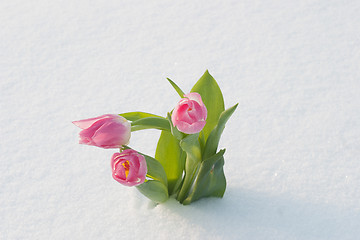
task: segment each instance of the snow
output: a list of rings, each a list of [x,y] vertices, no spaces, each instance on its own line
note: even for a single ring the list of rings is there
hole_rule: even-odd
[[[210,1],[114,1],[55,1],[37,0],[33,1],[7,0],[0,2],[0,125],[0,172],[0,239],[357,239],[360,233],[360,46],[360,3],[356,1],[235,1],[214,0]],[[187,92],[207,68],[222,88],[227,108],[238,102],[239,106],[227,125],[220,144],[228,149],[225,155],[225,171],[228,184],[224,199],[203,199],[189,206],[182,206],[174,200],[155,206],[133,188],[124,187],[111,178],[110,158],[114,151],[78,145],[78,130],[70,121],[107,114],[139,110],[164,115],[179,101],[177,95],[166,81],[168,76]],[[131,147],[153,156],[159,131],[150,130],[132,134]]]

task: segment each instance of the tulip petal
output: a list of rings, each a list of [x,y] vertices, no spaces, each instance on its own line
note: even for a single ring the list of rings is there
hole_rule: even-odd
[[[189,100],[193,100],[197,102],[201,105],[204,105],[200,94],[196,92],[192,92],[187,94],[186,94],[183,96],[189,99]]]
[[[130,154],[127,159],[129,163],[129,173],[126,179],[127,182],[132,182],[137,181],[138,169],[140,164],[137,162],[139,161],[137,157],[135,156],[131,156]]]
[[[147,171],[147,167],[145,157],[134,150],[130,149],[126,149],[121,153],[114,154],[111,160],[112,172],[113,178],[120,183],[126,186],[135,186],[141,184],[145,181]]]
[[[179,121],[177,126],[178,130],[187,134],[192,134],[200,132],[205,125],[206,123],[206,121],[202,120],[191,124],[185,122]]]
[[[202,108],[202,111],[204,118],[205,121],[207,117],[207,110],[205,104],[203,102],[200,94],[196,92],[191,92],[191,93],[184,95],[186,97],[191,100],[193,100],[199,103],[199,104]]]
[[[96,122],[102,119],[110,118],[114,116],[115,115],[110,114],[106,114],[98,117],[86,119],[77,121],[76,121],[71,122],[78,127],[82,129],[86,129],[88,128]],[[115,116],[117,116],[116,114]]]
[[[205,120],[202,107],[201,107],[199,103],[195,101],[192,101],[192,108],[189,112],[188,110],[188,115],[190,116],[192,120],[191,122],[195,122],[201,120]]]
[[[194,120],[189,114],[189,109],[191,109],[193,104],[190,101],[179,106],[178,110],[177,111],[177,121],[183,121],[188,123],[190,124],[195,121]]]
[[[86,129],[83,130],[79,133],[80,139],[79,143],[82,144],[92,145],[96,145],[92,139],[96,131],[103,123],[101,120],[99,120],[90,127]]]
[[[200,132],[206,123],[205,121],[207,117],[207,111],[206,107],[202,101],[201,95],[195,92],[184,95],[185,98],[181,99],[174,109],[171,116],[172,121],[174,126],[176,126],[178,130],[184,133],[191,134],[195,133]]]
[[[121,163],[118,163],[119,166],[116,169],[115,175],[119,178],[118,179],[124,180],[125,182],[126,178],[126,171],[124,167],[123,167]]]
[[[130,131],[124,126],[115,122],[107,122],[103,124],[97,129],[92,137],[92,140],[96,146],[106,148],[117,148],[128,143],[130,136]]]

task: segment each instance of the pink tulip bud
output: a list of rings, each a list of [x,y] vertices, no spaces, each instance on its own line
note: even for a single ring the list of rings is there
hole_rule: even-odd
[[[129,141],[131,134],[131,124],[124,118],[118,115],[108,114],[93,118],[83,120],[75,121],[72,123],[84,130],[80,131],[80,139],[79,143],[89,145],[105,148],[119,148],[123,145],[126,145]]]
[[[126,149],[120,153],[114,153],[111,159],[111,163],[112,173],[113,178],[120,183],[127,186],[135,186],[143,183],[145,180],[147,169],[146,161],[143,155],[140,154],[134,150],[130,149]]]
[[[178,130],[184,133],[189,134],[197,133],[201,131],[205,125],[207,116],[207,111],[206,107],[202,101],[200,94],[195,92],[183,95],[186,98],[181,99],[173,111],[171,118],[173,125],[177,127]]]

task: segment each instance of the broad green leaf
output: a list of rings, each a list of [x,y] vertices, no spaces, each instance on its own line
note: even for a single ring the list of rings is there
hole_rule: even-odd
[[[189,204],[203,197],[223,197],[226,187],[226,181],[223,169],[224,162],[224,158],[225,148],[205,161],[202,162],[199,169],[198,175],[194,184],[194,186],[188,198],[185,199],[183,203],[185,205]]]
[[[169,197],[168,190],[164,184],[159,181],[155,180],[149,180],[135,187],[141,192],[141,193],[153,201],[159,203],[165,202]]]
[[[184,158],[180,155],[182,155],[182,151],[180,147],[179,142],[170,132],[166,131],[162,131],[158,142],[155,157],[161,164],[164,168],[167,177],[169,193],[171,193],[175,190],[174,188],[178,181],[182,176],[184,168]]]
[[[149,177],[155,180],[159,180],[161,182],[166,186],[167,186],[167,181],[166,174],[162,165],[157,160],[152,157],[147,155],[140,152],[137,152],[140,154],[144,156],[146,161],[147,167],[147,177]],[[123,149],[133,149],[127,146],[123,146]]]
[[[201,161],[201,149],[199,141],[198,142],[199,137],[199,133],[195,134],[193,134],[189,135],[179,142],[182,149],[186,152],[185,173],[184,181],[181,188],[177,198],[182,204],[183,200],[187,197],[188,192],[189,192],[194,180],[198,170],[199,165]]]
[[[203,159],[204,160],[208,158],[216,153],[220,138],[223,131],[225,127],[226,122],[227,122],[233,113],[236,109],[238,105],[239,104],[237,104],[232,107],[221,113],[218,123],[209,136],[206,142],[204,150]]]
[[[165,130],[170,131],[170,125],[167,119],[160,117],[146,117],[134,121],[131,123],[132,127],[132,129],[130,130],[135,131],[145,129],[154,129]]]
[[[184,98],[184,93],[171,79],[167,78],[167,79],[179,95],[181,98]]]
[[[129,112],[120,114],[119,115],[123,117],[129,121],[134,121],[144,118],[153,117],[162,118],[164,117],[162,117],[154,114],[142,112]]]
[[[196,92],[200,94],[205,105],[207,109],[208,115],[206,120],[206,124],[203,130],[205,139],[206,140],[210,133],[217,124],[220,114],[225,110],[223,96],[219,87],[217,83],[214,78],[210,75],[207,70],[203,75],[197,82],[191,90],[191,92]]]
[[[152,179],[161,181],[166,187],[167,185],[167,179],[165,171],[162,165],[155,159],[147,155],[145,155],[143,154],[146,160],[147,164],[147,176],[152,178]]]

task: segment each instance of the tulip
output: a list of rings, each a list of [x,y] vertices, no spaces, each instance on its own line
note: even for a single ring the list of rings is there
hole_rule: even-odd
[[[185,95],[178,103],[173,111],[171,118],[173,125],[177,127],[178,130],[184,133],[188,134],[192,134],[200,132],[206,124],[207,112],[206,107],[202,101],[200,94],[195,92],[190,93]]]
[[[126,145],[129,141],[131,134],[131,124],[124,118],[118,115],[108,114],[93,118],[82,120],[72,122],[74,124],[84,130],[79,133],[80,139],[79,143],[89,145],[95,146],[103,148],[119,148],[123,145]]]
[[[142,184],[145,180],[146,175],[147,171],[147,167],[145,157],[134,150],[130,149],[126,149],[120,153],[114,153],[111,159],[111,163],[112,173],[113,178],[120,183],[127,186],[134,186]]]

